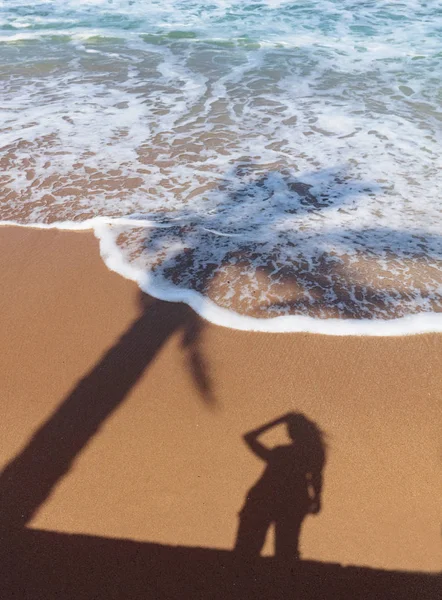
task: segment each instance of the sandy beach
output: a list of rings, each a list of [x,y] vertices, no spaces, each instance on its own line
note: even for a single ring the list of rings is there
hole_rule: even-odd
[[[328,447],[321,512],[305,519],[300,541],[302,559],[381,570],[438,573],[442,565],[440,500],[442,493],[440,473],[442,336],[432,334],[396,338],[338,337],[303,334],[263,334],[235,331],[205,323],[184,305],[167,304],[141,294],[135,284],[107,270],[99,255],[98,243],[93,234],[2,227],[0,239],[0,267],[2,275],[0,314],[2,336],[1,367],[1,496],[2,528],[38,535],[48,532],[193,548],[232,550],[240,512],[246,493],[262,473],[263,463],[243,444],[243,434],[289,411],[302,412],[325,432]],[[262,437],[270,446],[287,440],[283,426]],[[273,554],[272,534],[267,537],[264,553]]]

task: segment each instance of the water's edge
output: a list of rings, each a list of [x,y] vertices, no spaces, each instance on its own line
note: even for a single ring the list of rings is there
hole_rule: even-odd
[[[92,231],[99,242],[100,254],[107,268],[123,277],[136,283],[143,292],[163,301],[187,304],[202,318],[218,326],[236,330],[269,333],[308,333],[335,336],[350,336],[393,337],[433,333],[442,333],[442,314],[429,312],[389,320],[373,319],[321,319],[307,316],[295,315],[280,316],[262,319],[241,315],[217,305],[212,301],[194,290],[183,290],[172,286],[158,285],[148,273],[140,274],[139,270],[124,261],[120,252],[107,232],[106,227],[113,219],[99,217],[79,223],[68,222],[47,224],[22,224],[11,221],[0,221],[0,227],[16,227],[34,229],[56,229],[62,231]],[[136,225],[136,221],[127,219],[130,225]],[[146,221],[142,221],[143,228],[149,225]]]

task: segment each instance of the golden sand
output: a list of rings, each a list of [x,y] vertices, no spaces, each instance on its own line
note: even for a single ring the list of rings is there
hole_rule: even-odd
[[[319,515],[306,517],[300,538],[303,559],[380,569],[435,572],[441,569],[441,452],[442,335],[426,335],[392,338],[333,337],[305,334],[264,334],[234,331],[204,322],[185,306],[160,302],[141,294],[136,285],[107,270],[99,256],[98,243],[92,234],[2,227],[0,239],[1,290],[0,315],[3,347],[0,356],[2,391],[0,466],[7,468],[0,479],[3,489],[2,519],[18,529],[85,534],[101,539],[116,538],[190,547],[232,549],[235,538],[239,512],[247,492],[263,471],[263,463],[249,451],[241,438],[245,432],[290,411],[300,412],[317,423],[327,435],[328,458],[324,473],[323,508]],[[270,446],[288,439],[282,425],[262,438]],[[270,532],[263,553],[273,554]]]

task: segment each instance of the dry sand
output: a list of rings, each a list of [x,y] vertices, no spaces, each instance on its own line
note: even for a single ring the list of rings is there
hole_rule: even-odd
[[[263,465],[242,442],[243,433],[292,410],[304,413],[326,432],[329,450],[324,476],[323,511],[306,519],[300,539],[303,558],[386,569],[432,572],[441,570],[441,449],[442,335],[425,335],[395,338],[345,338],[303,334],[264,334],[239,332],[207,324],[182,305],[167,304],[141,296],[136,285],[107,270],[99,257],[98,244],[92,234],[2,227],[0,238],[1,298],[1,466],[7,468],[0,481],[5,485],[2,509],[8,520],[19,527],[188,546],[232,549],[238,517],[246,492],[262,472]],[[286,439],[283,427],[263,438],[270,444]],[[271,534],[264,552],[273,552]]]

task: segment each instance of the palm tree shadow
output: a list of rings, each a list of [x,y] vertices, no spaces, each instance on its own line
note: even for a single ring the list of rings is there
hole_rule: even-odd
[[[68,473],[74,461],[110,415],[120,406],[131,389],[173,333],[181,332],[183,340],[182,345],[188,353],[195,384],[207,406],[211,408],[216,402],[209,376],[199,347],[203,324],[199,318],[187,305],[162,302],[140,293],[140,315],[120,338],[104,355],[91,371],[85,375],[54,413],[35,433],[23,450],[8,464],[0,475],[0,529],[13,531],[25,527],[43,504],[59,481]]]
[[[140,315],[116,343],[108,350],[92,370],[85,375],[50,418],[37,430],[23,450],[8,464],[0,475],[0,528],[4,531],[24,528],[47,499],[56,485],[69,471],[74,461],[110,415],[115,411],[172,334],[180,332],[182,336],[182,347],[186,354],[190,373],[207,407],[215,407],[216,401],[206,362],[201,349],[203,323],[188,305],[162,302],[140,293]],[[235,173],[239,180],[233,200],[239,207],[239,213],[243,212],[242,197],[250,204],[257,189],[265,188],[265,195],[273,194],[272,180],[277,176],[271,174],[254,180],[249,184],[243,185],[244,173],[240,170]],[[296,188],[293,192],[297,199],[299,209],[304,210],[314,202],[314,198],[306,187],[292,181]],[[192,261],[194,253],[193,249],[165,261],[163,271],[182,270],[184,261]],[[203,288],[212,277],[215,269],[221,265],[209,264],[200,278]],[[154,244],[163,230],[157,230],[149,241]],[[191,240],[195,249],[199,246],[198,233]],[[304,193],[306,206],[299,202],[300,192]],[[227,254],[226,261],[231,259]]]
[[[140,294],[140,315],[89,373],[85,375],[50,418],[35,433],[23,450],[8,464],[0,475],[0,534],[3,544],[2,559],[13,560],[9,570],[14,580],[4,598],[13,597],[19,588],[26,590],[20,597],[33,598],[122,598],[195,597],[195,589],[203,590],[203,597],[255,597],[257,593],[238,593],[237,582],[248,586],[256,580],[258,593],[267,585],[268,597],[284,597],[294,592],[284,571],[280,596],[275,591],[274,564],[259,558],[256,573],[244,572],[237,552],[229,553],[214,549],[177,548],[87,536],[71,536],[49,532],[33,532],[27,526],[61,479],[68,473],[73,463],[106,420],[120,405],[171,336],[178,333],[196,386],[208,408],[217,405],[212,383],[201,349],[203,323],[187,305],[163,302]],[[192,278],[198,283],[192,287],[203,294],[224,264],[246,262],[254,256],[247,244],[225,252],[221,263],[206,261],[203,273],[194,267],[198,261],[197,250],[211,239],[210,227],[217,225],[216,219],[182,212],[183,225],[178,224],[172,232],[179,239],[182,227],[193,229],[190,220],[195,220],[194,234],[189,236],[190,247],[165,261],[162,271],[186,287]],[[298,459],[304,473],[303,482],[296,485],[298,494],[296,518],[292,514],[287,528],[280,528],[277,555],[296,557],[301,524],[307,513],[318,511],[324,457],[320,460],[322,444],[313,451],[309,435],[303,436],[297,433],[302,447],[310,448],[304,458]],[[259,485],[264,511],[246,500],[236,547],[253,556],[259,555],[262,533],[257,534],[257,527],[265,531],[269,523],[284,522],[283,516],[275,513],[274,490],[264,474]],[[345,209],[353,202],[351,194],[318,199],[300,182],[285,181],[288,190],[292,184],[293,206],[286,202],[284,212],[323,212],[337,207]],[[325,572],[331,585],[323,586],[322,593],[302,596],[319,598],[356,597],[367,581],[378,582],[381,593],[390,585],[382,573],[356,574],[352,595],[345,596],[347,571],[343,576],[344,582],[336,594],[332,588],[337,569],[332,565],[319,565],[315,577],[319,580]],[[272,188],[266,175],[246,185],[240,184],[230,199],[235,207],[230,222],[239,221],[247,205],[255,211],[254,190]],[[410,595],[410,582],[416,581],[416,590],[420,589],[421,576],[393,574],[392,578],[406,594],[403,598],[423,598],[422,594]],[[283,457],[294,455],[291,448],[279,452],[269,470],[280,474],[284,464],[294,462]],[[147,241],[161,245],[164,230],[157,229]],[[152,572],[159,577],[158,589],[152,589]],[[298,275],[282,274],[286,281],[295,283]],[[277,487],[288,478],[274,475]],[[271,277],[274,266],[262,268]],[[308,586],[311,578],[307,568],[304,578]],[[316,456],[317,467],[311,466],[312,456]],[[36,595],[28,595],[31,589],[39,589]],[[229,588],[226,592],[223,586],[227,581]],[[429,589],[436,587],[431,579]],[[223,218],[222,210],[215,217]],[[25,566],[17,570],[17,563]],[[63,588],[65,579],[70,584]]]

